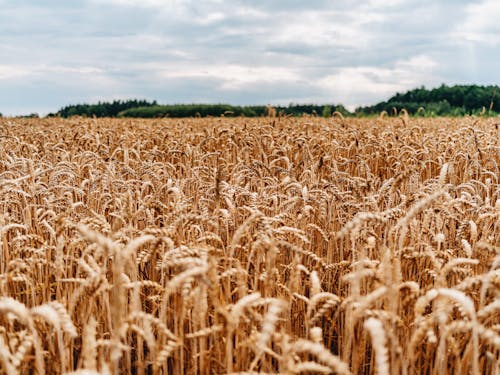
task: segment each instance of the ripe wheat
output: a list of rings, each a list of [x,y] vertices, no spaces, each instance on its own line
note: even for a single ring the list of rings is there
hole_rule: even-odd
[[[125,120],[98,119],[0,119],[0,372],[12,374],[211,374],[296,373],[381,374],[500,374],[500,138],[493,119],[411,119],[406,112],[399,118],[347,119],[336,113],[334,118],[189,119]]]

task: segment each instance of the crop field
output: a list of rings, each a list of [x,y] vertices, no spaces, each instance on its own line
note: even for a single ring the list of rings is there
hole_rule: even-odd
[[[500,129],[496,119],[458,118],[411,119],[407,117],[354,119],[332,118],[236,118],[130,120],[120,119],[0,119],[0,373],[17,374],[323,374],[500,374]]]

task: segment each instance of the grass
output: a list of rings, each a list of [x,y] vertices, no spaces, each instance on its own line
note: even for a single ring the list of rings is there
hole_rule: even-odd
[[[0,373],[144,374],[313,373],[366,374],[495,374],[500,372],[500,239],[499,132],[495,119],[400,118],[345,119],[341,115],[331,119],[301,118],[142,120],[108,119],[0,119]]]

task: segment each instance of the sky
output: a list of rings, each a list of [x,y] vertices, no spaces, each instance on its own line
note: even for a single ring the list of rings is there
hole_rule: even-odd
[[[500,84],[500,0],[369,0],[365,1],[333,0],[93,0],[0,0],[0,112],[6,115],[55,112],[64,105],[133,98],[155,100],[161,103],[195,103],[266,104],[285,105],[290,103],[343,104],[351,109],[361,105],[369,105],[387,99],[395,93],[422,86],[435,87],[443,84]]]

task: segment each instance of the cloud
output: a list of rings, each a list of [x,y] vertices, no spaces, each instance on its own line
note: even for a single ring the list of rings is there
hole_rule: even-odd
[[[0,65],[0,79],[14,79],[28,76],[32,78],[41,77],[46,77],[52,74],[59,75],[92,75],[105,73],[103,69],[97,67],[87,66],[79,66],[35,65],[12,66],[6,65]]]
[[[0,80],[14,79],[22,77],[28,75],[30,72],[22,67],[5,65],[0,65]]]
[[[500,80],[495,63],[499,58],[500,31],[497,25],[500,9],[496,1],[448,0],[370,0],[359,2],[348,0],[253,0],[76,0],[69,2],[53,0],[20,0],[15,2],[1,1],[0,20],[0,113],[37,112],[46,113],[72,103],[130,97],[156,99],[161,102],[230,102],[236,104],[285,104],[289,102],[344,103],[352,107],[384,100],[394,93],[425,84],[429,86],[459,82],[495,83]]]
[[[347,47],[359,49],[367,45],[372,42],[374,37],[364,25],[374,22],[381,21],[385,18],[381,15],[375,16],[371,19],[367,19],[367,17],[351,15],[350,13],[310,11],[291,15],[274,30],[270,34],[269,43],[275,46],[298,43],[299,45],[310,46],[317,48],[338,48]]]
[[[135,7],[149,7],[160,8],[165,9],[163,8],[171,7],[175,8],[184,5],[190,2],[186,0],[91,0],[92,3],[99,4],[120,6]]]
[[[291,69],[280,67],[258,67],[239,65],[230,65],[212,66],[208,67],[200,66],[196,68],[183,68],[179,67],[175,69],[163,71],[160,75],[164,78],[168,79],[173,78],[179,79],[183,78],[209,80],[216,82],[219,89],[228,90],[237,90],[249,85],[257,85],[263,83],[276,83],[300,80],[300,76]]]
[[[384,67],[366,66],[341,68],[334,74],[326,76],[319,81],[319,86],[336,98],[342,98],[343,103],[349,108],[353,109],[363,103],[369,104],[378,100],[382,97],[388,97],[397,92],[402,92],[420,85],[432,83],[436,84],[436,78],[432,72],[438,67],[438,63],[431,58],[425,55],[419,55],[406,60],[397,61],[392,67]]]
[[[466,18],[463,23],[456,27],[453,34],[459,38],[463,38],[466,42],[478,42],[493,46],[500,44],[500,25],[498,22],[500,15],[500,3],[495,0],[487,0],[471,4],[466,7]]]

